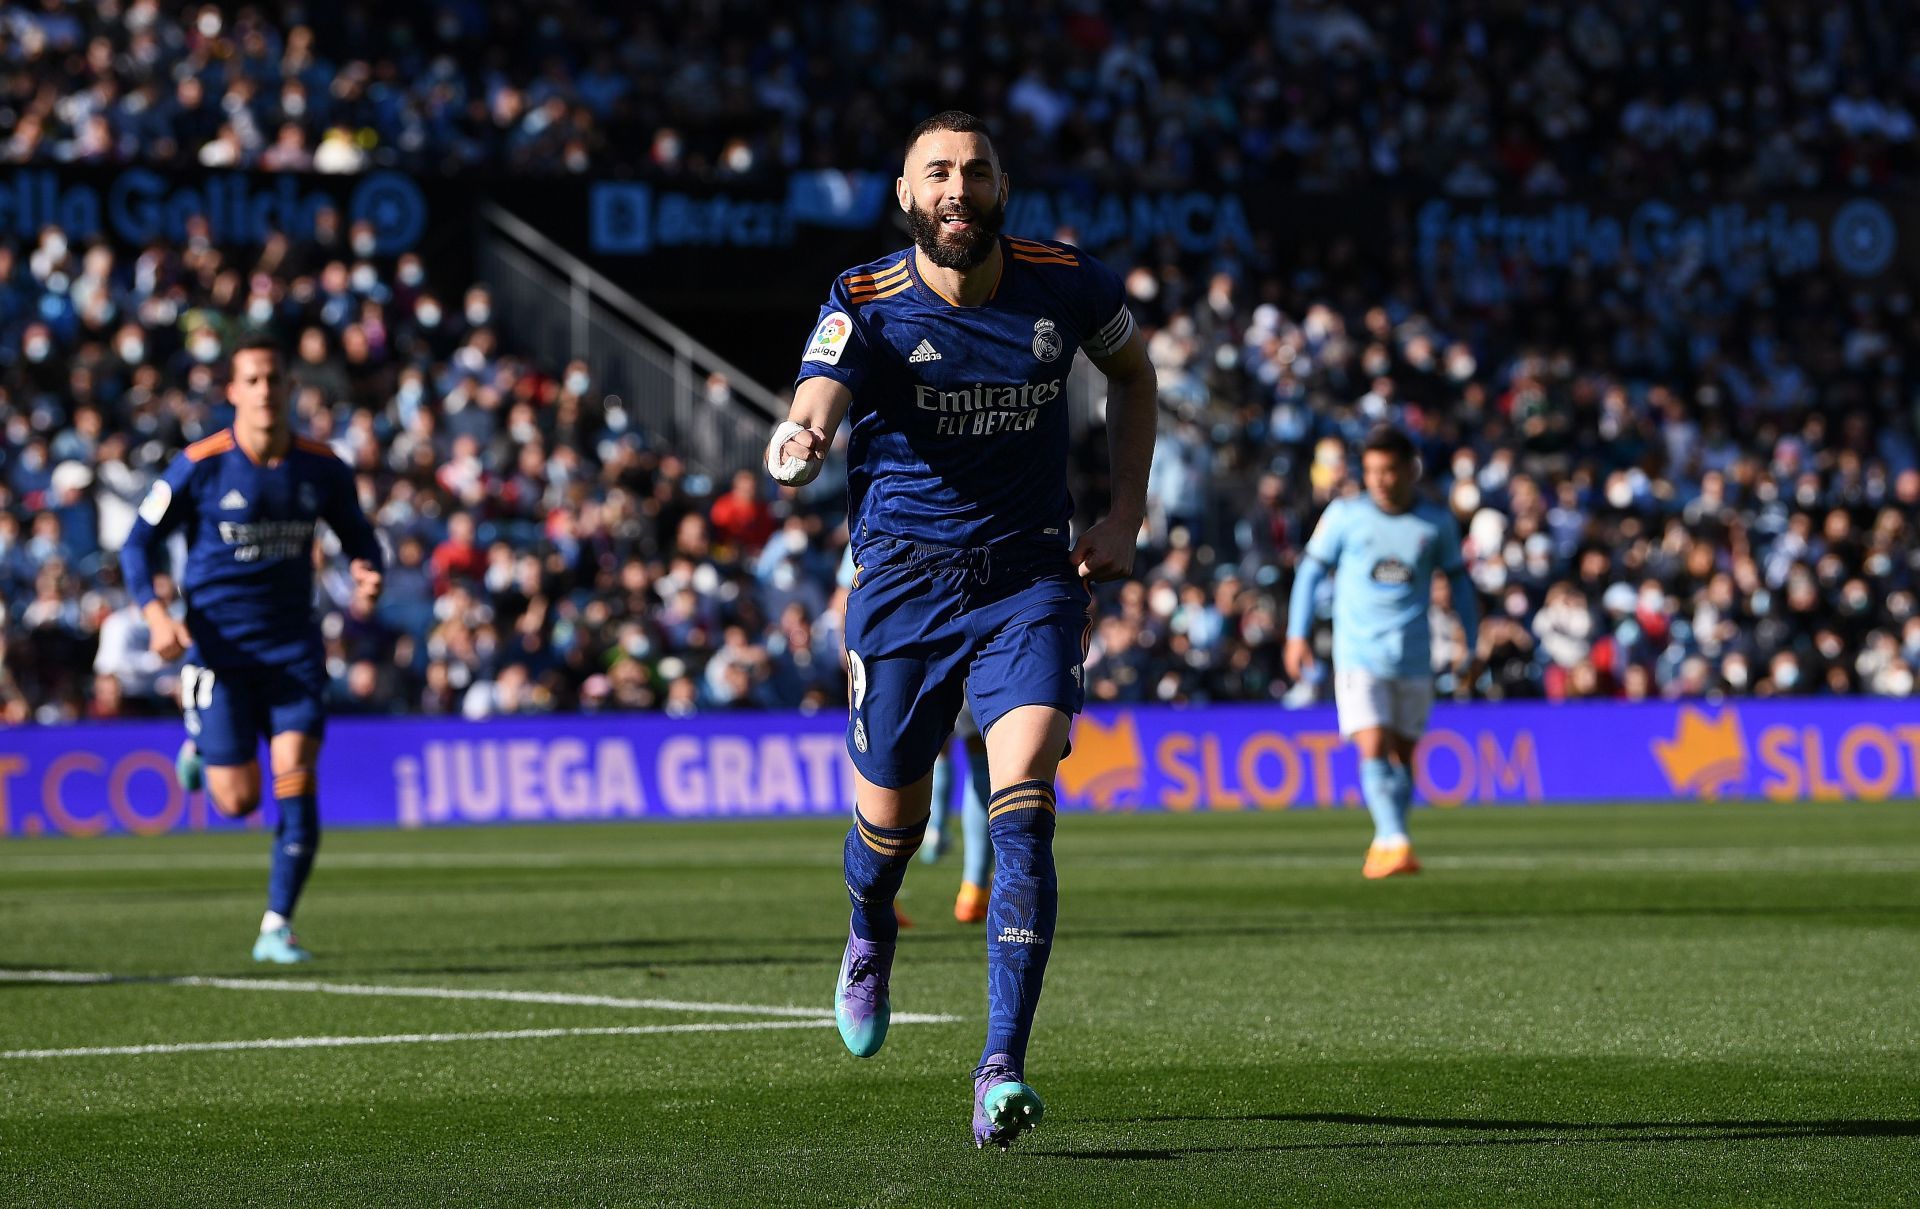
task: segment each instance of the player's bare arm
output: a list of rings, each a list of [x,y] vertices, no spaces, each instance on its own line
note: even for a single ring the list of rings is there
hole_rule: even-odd
[[[766,462],[769,474],[784,485],[799,486],[811,482],[818,474],[831,447],[833,437],[851,405],[853,394],[843,385],[828,378],[814,377],[803,380],[796,389],[787,419],[775,427],[767,449]]]
[[[1093,362],[1108,379],[1107,421],[1112,469],[1111,498],[1107,514],[1081,535],[1069,557],[1082,576],[1098,581],[1124,578],[1132,573],[1139,530],[1145,515],[1147,482],[1157,428],[1157,377],[1141,335],[1136,331],[1116,354]]]

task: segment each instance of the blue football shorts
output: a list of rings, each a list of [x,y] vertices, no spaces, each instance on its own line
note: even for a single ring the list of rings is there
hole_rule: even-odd
[[[851,705],[847,742],[854,766],[873,784],[898,789],[925,777],[952,732],[961,702],[967,702],[983,736],[1007,712],[1025,705],[1046,705],[1072,715],[1083,706],[1082,667],[1090,634],[1090,594],[1060,544],[1005,544],[993,547],[955,548],[881,537],[866,538],[855,551],[856,570],[847,605],[846,630]]]
[[[318,738],[324,736],[327,677],[323,663],[305,660],[291,665],[275,667],[241,667],[214,669],[190,664],[182,668],[182,701],[186,725],[205,764],[212,766],[240,766],[257,760],[260,739],[294,731]]]

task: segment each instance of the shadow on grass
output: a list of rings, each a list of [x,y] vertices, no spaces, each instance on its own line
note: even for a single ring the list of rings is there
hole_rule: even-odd
[[[1882,1119],[1645,1121],[1593,1122],[1396,1116],[1343,1113],[1252,1114],[1232,1115],[1176,1115],[1113,1119],[1120,1124],[1256,1122],[1339,1125],[1384,1129],[1423,1129],[1486,1133],[1496,1136],[1354,1139],[1236,1145],[1117,1148],[1052,1152],[1049,1157],[1130,1161],[1173,1161],[1184,1157],[1213,1154],[1379,1149],[1383,1150],[1501,1146],[1555,1146],[1569,1144],[1630,1144],[1836,1138],[1920,1138],[1920,1120]],[[1532,1137],[1497,1136],[1514,1133],[1538,1134]]]

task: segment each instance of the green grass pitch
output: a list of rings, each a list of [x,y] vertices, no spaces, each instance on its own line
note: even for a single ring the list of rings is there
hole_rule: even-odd
[[[299,923],[320,961],[290,972],[254,967],[247,951],[265,889],[261,835],[0,844],[0,1205],[1216,1205],[1902,1205],[1920,1200],[1920,806],[1905,803],[1429,810],[1415,818],[1425,874],[1363,883],[1364,813],[1067,816],[1059,833],[1063,912],[1028,1076],[1048,1100],[1047,1124],[1006,1154],[971,1149],[968,1092],[985,1016],[981,930],[950,922],[956,859],[910,873],[894,1010],[957,1021],[897,1024],[880,1056],[851,1059],[827,1019],[846,911],[838,869],[841,825],[811,821],[329,834]],[[382,1043],[180,1050],[184,1044],[385,1037]],[[35,981],[46,970],[117,975],[116,981]],[[29,1054],[148,1045],[146,1053]],[[323,984],[274,993],[252,979]]]

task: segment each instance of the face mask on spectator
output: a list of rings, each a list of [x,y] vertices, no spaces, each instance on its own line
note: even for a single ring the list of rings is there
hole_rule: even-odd
[[[218,359],[221,351],[221,342],[218,336],[202,329],[189,339],[188,351],[195,360],[207,365]]]
[[[375,255],[378,249],[378,242],[376,237],[370,232],[361,231],[354,234],[349,242],[354,254],[361,257],[371,257]]]
[[[437,328],[442,320],[442,311],[438,306],[430,302],[422,302],[415,307],[415,319],[424,327],[430,329]]]
[[[46,360],[51,351],[51,341],[44,337],[33,337],[23,342],[23,353],[29,361],[37,364]]]
[[[118,354],[122,360],[129,364],[138,364],[143,361],[145,353],[144,341],[136,338],[127,338],[118,342],[117,349]]]
[[[418,287],[424,281],[424,270],[418,262],[414,261],[402,262],[397,271],[397,278],[404,285],[411,287]]]
[[[271,299],[261,296],[256,296],[248,303],[247,314],[249,319],[255,323],[265,325],[273,319],[274,309]]]
[[[576,371],[567,375],[565,379],[565,389],[570,393],[577,395],[584,395],[590,386],[590,376],[583,372]]]
[[[1776,672],[1774,678],[1777,685],[1784,689],[1790,689],[1796,686],[1799,681],[1800,675],[1797,665],[1789,663],[1781,666]]]
[[[69,247],[65,236],[55,231],[48,234],[43,240],[41,245],[50,263],[57,263],[66,257]]]
[[[351,272],[350,279],[351,286],[354,291],[361,294],[371,293],[378,286],[378,274],[371,264],[362,263],[356,265]]]
[[[490,307],[485,301],[469,302],[464,309],[465,320],[471,325],[476,327],[486,325],[491,317]]]

